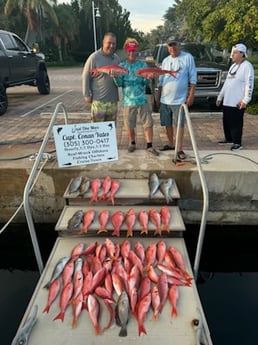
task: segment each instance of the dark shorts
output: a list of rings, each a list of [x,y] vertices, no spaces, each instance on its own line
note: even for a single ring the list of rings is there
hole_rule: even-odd
[[[153,127],[153,121],[152,114],[150,108],[148,104],[143,104],[145,105],[131,106],[124,106],[123,112],[124,116],[124,125],[127,131],[128,130],[132,130],[136,128],[137,120],[138,119],[141,123],[144,129],[151,127]]]
[[[179,110],[181,106],[182,105],[169,105],[161,103],[160,106],[160,122],[161,126],[173,126],[177,127],[178,121]],[[185,119],[184,110],[183,108],[182,110],[183,114],[182,112],[180,127],[183,128],[184,128]]]

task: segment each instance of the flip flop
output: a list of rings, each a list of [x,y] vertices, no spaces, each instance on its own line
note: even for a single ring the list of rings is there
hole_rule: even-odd
[[[161,151],[163,151],[174,150],[175,148],[176,147],[172,147],[168,145],[164,145],[164,147],[159,149]]]
[[[187,159],[186,158],[186,153],[185,155],[184,151],[180,150],[182,151],[180,151],[177,153],[177,157],[181,160]]]

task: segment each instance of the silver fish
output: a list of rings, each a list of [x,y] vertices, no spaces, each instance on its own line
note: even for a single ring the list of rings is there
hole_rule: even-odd
[[[158,190],[160,183],[159,179],[156,173],[152,173],[149,177],[148,183],[149,187],[149,198],[152,199],[152,198]]]
[[[159,188],[161,192],[164,196],[166,200],[167,205],[168,204],[173,200],[171,196],[170,195],[170,191],[173,183],[173,179],[172,178],[168,178],[168,179],[161,181]]]
[[[67,229],[70,231],[77,230],[75,229],[80,229],[80,225],[81,226],[84,213],[82,210],[79,210],[75,212],[72,217],[68,220],[68,224]]]
[[[90,188],[91,182],[91,181],[88,177],[84,176],[86,177],[83,177],[81,183],[79,187],[79,195],[83,197],[85,193],[87,193]]]
[[[61,275],[65,266],[70,259],[70,256],[66,256],[68,257],[62,257],[57,263],[52,273],[51,279],[49,281],[44,287],[45,288],[49,288],[53,281]]]
[[[26,345],[28,342],[32,329],[37,321],[38,306],[36,305],[35,304],[34,309],[32,315],[26,320],[24,324],[17,332],[11,344],[12,345]]]
[[[78,257],[75,261],[74,274],[74,276],[77,271],[81,271],[82,270],[83,260],[80,256],[79,259]]]
[[[118,336],[123,337],[127,336],[127,324],[129,320],[129,314],[130,310],[129,299],[127,294],[126,291],[123,291],[120,295],[118,299],[115,311],[115,316],[117,325],[121,326],[121,329]]]
[[[78,192],[80,186],[82,181],[82,176],[78,176],[78,177],[73,178],[69,186],[69,187],[68,191],[70,195],[72,193]]]

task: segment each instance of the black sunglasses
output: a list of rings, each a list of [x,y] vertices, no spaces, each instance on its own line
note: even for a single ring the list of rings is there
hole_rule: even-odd
[[[178,42],[172,42],[167,45],[171,47],[173,46],[177,46]]]

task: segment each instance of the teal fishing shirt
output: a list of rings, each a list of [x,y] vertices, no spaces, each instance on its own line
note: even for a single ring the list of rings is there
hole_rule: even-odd
[[[135,75],[135,72],[139,69],[148,67],[144,61],[137,61],[134,63],[130,63],[129,64],[127,60],[118,64],[128,69],[129,73],[114,78],[115,82],[117,86],[122,88],[123,98],[123,106],[132,106],[143,105],[147,103],[146,91],[146,87],[149,83],[149,79]]]

